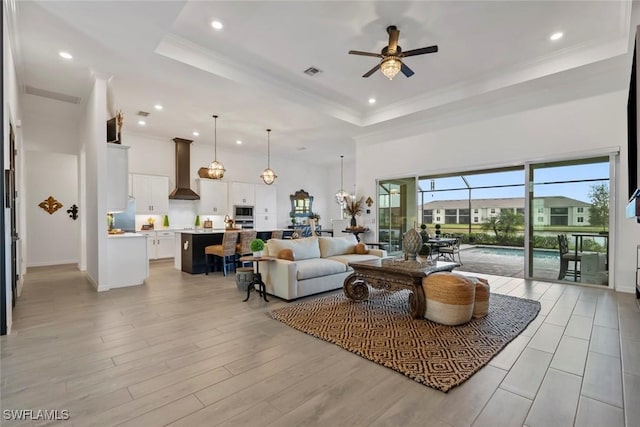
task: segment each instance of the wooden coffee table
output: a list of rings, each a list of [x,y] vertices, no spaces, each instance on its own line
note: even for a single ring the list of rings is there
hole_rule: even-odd
[[[368,285],[378,289],[393,291],[404,289],[410,290],[409,301],[409,311],[413,318],[420,318],[424,317],[426,306],[425,295],[422,286],[422,279],[435,272],[450,272],[461,264],[450,262],[434,261],[428,265],[408,262],[392,259],[378,259],[374,260],[348,263],[355,271],[344,280],[343,291],[348,298],[355,301],[367,300],[369,293]]]

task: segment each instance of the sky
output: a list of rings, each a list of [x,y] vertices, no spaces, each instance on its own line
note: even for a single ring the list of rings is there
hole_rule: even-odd
[[[604,162],[596,163],[539,168],[534,170],[534,197],[553,196],[563,196],[589,203],[591,202],[589,193],[593,185],[606,184],[608,188],[609,176],[609,162]],[[519,184],[513,187],[482,189],[473,189],[471,195],[472,199],[497,198],[524,197],[524,188],[525,174],[523,170],[484,174],[464,175],[471,187],[513,184]],[[468,190],[446,191],[438,191],[456,188],[466,188],[464,181],[459,177],[438,178],[434,179],[435,191],[431,192],[431,179],[420,180],[419,185],[421,189],[426,190],[424,201],[468,199]],[[551,182],[558,182],[598,179],[601,181],[589,182],[548,184]]]

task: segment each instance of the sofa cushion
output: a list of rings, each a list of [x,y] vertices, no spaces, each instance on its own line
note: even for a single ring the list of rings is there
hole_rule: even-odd
[[[294,255],[293,250],[289,249],[283,249],[278,252],[277,257],[279,259],[283,259],[291,261],[294,261]]]
[[[368,253],[368,249],[365,243],[361,242],[359,242],[355,247],[355,253],[358,254],[366,254]]]
[[[318,237],[308,237],[310,238],[294,239],[271,239],[267,242],[268,254],[277,256],[282,249],[292,249],[295,261],[315,258],[320,258],[320,251],[318,243]]]
[[[340,262],[348,266],[349,262],[359,262],[376,259],[381,259],[377,256],[372,254],[348,254],[342,255],[333,256],[328,259]]]
[[[349,234],[348,236],[336,237],[318,237],[320,249],[321,257],[325,258],[337,255],[352,254],[355,252],[355,247],[358,242],[353,234]]]
[[[308,259],[300,261],[296,261],[297,267],[297,279],[301,280],[319,277],[334,274],[346,272],[346,265],[333,260],[321,258],[316,258],[314,259]]]

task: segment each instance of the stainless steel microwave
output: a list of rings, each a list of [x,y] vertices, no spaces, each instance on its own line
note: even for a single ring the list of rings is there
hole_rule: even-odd
[[[235,205],[234,208],[234,218],[235,220],[242,219],[253,219],[254,217],[254,207],[252,206],[241,206]]]

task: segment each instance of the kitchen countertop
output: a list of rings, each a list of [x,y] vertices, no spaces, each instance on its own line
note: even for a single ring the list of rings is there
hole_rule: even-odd
[[[118,234],[108,234],[108,237],[111,238],[123,238],[142,237],[147,237],[144,235],[139,233],[125,232],[126,233]]]

